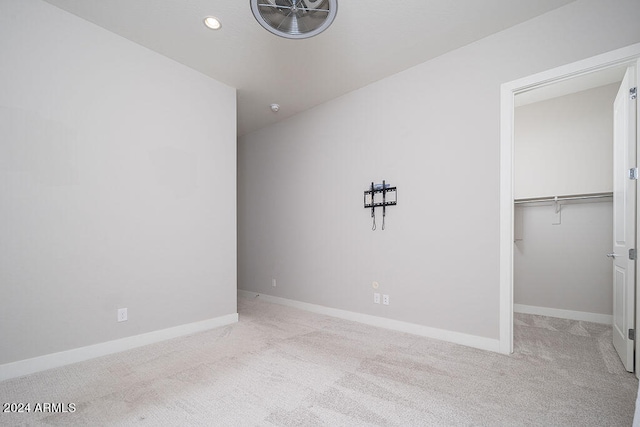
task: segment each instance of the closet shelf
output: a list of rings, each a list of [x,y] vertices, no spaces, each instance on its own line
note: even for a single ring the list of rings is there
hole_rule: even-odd
[[[550,202],[576,200],[594,199],[605,198],[609,198],[613,197],[613,192],[606,192],[604,193],[600,193],[578,194],[574,195],[552,196],[548,196],[531,198],[527,198],[515,199],[514,204],[536,203],[545,202]]]

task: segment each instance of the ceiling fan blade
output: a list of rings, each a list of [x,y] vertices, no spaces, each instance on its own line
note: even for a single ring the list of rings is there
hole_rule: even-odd
[[[316,9],[326,0],[302,0],[302,1],[306,6],[308,8],[312,9]]]

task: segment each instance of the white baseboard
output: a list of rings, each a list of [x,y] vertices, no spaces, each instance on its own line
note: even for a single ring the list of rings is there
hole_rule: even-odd
[[[258,297],[264,301],[292,307],[316,313],[397,331],[454,343],[484,350],[499,352],[500,348],[498,339],[493,339],[482,337],[451,331],[385,318],[338,309],[262,294],[238,289],[238,293],[239,297],[252,298]]]
[[[238,322],[238,313],[228,315],[138,335],[65,351],[0,365],[0,381],[71,364],[107,355],[124,351],[178,337],[188,335]]]
[[[613,316],[604,314],[567,310],[518,304],[513,304],[514,312],[520,313],[546,316],[566,319],[584,321],[605,324],[612,324]]]

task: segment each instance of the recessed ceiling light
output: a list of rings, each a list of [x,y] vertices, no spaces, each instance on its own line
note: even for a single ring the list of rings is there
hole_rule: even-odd
[[[221,24],[219,20],[215,17],[211,16],[209,16],[204,19],[204,24],[209,28],[215,30],[217,30],[221,28]]]
[[[275,103],[270,105],[270,109],[275,113],[277,113],[279,111],[280,107],[280,105]]]

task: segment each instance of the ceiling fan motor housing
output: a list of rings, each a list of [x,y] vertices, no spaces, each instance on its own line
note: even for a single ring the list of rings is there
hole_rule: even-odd
[[[337,0],[250,0],[251,8],[256,20],[266,29],[272,33],[279,36],[292,39],[302,39],[312,37],[326,30],[332,23],[335,18],[337,10]]]

